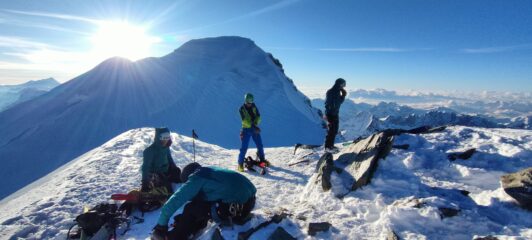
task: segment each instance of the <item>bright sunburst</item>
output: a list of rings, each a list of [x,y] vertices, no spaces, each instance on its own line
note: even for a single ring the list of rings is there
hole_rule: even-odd
[[[160,41],[160,39],[146,34],[146,29],[142,27],[132,25],[127,22],[117,21],[106,21],[99,24],[99,29],[91,38],[93,45],[93,53],[97,56],[106,58],[116,56],[123,57],[134,61],[151,55],[150,48],[152,44]]]

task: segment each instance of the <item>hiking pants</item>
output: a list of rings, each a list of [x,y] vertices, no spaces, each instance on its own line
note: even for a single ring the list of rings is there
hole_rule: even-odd
[[[339,116],[337,115],[331,115],[327,114],[328,128],[328,129],[325,141],[325,148],[333,148],[334,146],[335,138],[337,134],[339,127]]]
[[[261,138],[260,133],[257,134],[253,128],[243,128],[242,131],[243,135],[242,142],[238,159],[238,164],[242,164],[244,163],[245,155],[246,155],[249,143],[250,137],[252,138],[256,146],[258,151],[258,155],[259,159],[264,159],[264,153],[263,146]]]
[[[164,177],[165,181],[164,182],[165,186],[170,193],[173,193],[172,183],[181,183],[180,177],[181,171],[181,169],[173,164],[170,164],[168,172]]]
[[[188,237],[195,234],[207,226],[208,221],[212,218],[211,213],[211,208],[214,204],[218,204],[216,209],[219,215],[218,217],[225,220],[225,214],[230,212],[230,204],[216,203],[197,200],[193,200],[184,206],[183,213],[174,217],[173,229],[168,232],[168,240],[175,240],[188,239]],[[247,202],[243,204],[242,211],[236,216],[232,218],[235,223],[243,222],[243,220],[248,218],[255,204],[255,198],[253,195]]]

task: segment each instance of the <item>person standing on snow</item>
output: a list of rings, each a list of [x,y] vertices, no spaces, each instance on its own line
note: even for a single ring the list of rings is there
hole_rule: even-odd
[[[180,175],[181,171],[175,164],[170,153],[170,149],[169,148],[172,143],[169,129],[165,127],[163,128],[156,128],[155,133],[154,142],[147,148],[143,152],[143,162],[141,167],[142,177],[142,184],[141,191],[146,192],[150,191],[155,181],[161,185],[165,186],[169,193],[173,192],[171,184],[172,182],[176,183],[180,183]]]
[[[241,146],[239,155],[238,160],[238,165],[237,170],[243,173],[244,169],[244,162],[245,156],[247,152],[250,137],[252,138],[256,146],[258,151],[257,153],[258,157],[261,162],[266,162],[263,147],[262,140],[260,134],[261,130],[258,126],[261,121],[261,117],[258,109],[254,103],[254,96],[250,93],[245,93],[245,103],[240,107],[239,111],[242,122],[242,128],[240,132]]]
[[[325,112],[328,129],[326,137],[324,146],[327,151],[332,151],[335,149],[334,144],[335,138],[339,128],[339,110],[341,105],[344,101],[346,96],[346,90],[344,89],[346,85],[346,81],[342,78],[338,78],[332,88],[328,90],[326,94],[325,105]]]
[[[216,167],[203,167],[199,164],[194,162],[189,164],[183,168],[181,175],[182,186],[175,192],[163,206],[157,223],[152,232],[151,239],[158,240],[168,239],[173,240],[188,239],[191,235],[195,234],[205,227],[210,219],[216,222],[228,221],[230,223],[242,224],[250,218],[251,211],[254,207],[256,190],[255,186],[245,176],[233,171]],[[175,221],[172,230],[168,231],[168,222],[172,215],[186,203],[182,213],[174,217]]]

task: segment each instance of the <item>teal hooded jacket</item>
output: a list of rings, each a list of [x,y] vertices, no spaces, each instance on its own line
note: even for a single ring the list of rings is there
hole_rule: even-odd
[[[162,146],[160,140],[160,135],[165,132],[170,132],[168,128],[155,128],[155,134],[154,141],[149,147],[144,150],[143,155],[143,162],[141,167],[142,177],[142,181],[148,181],[151,174],[155,173],[160,174],[167,174],[169,169],[170,165],[175,165],[171,156],[170,151],[168,146]]]
[[[162,226],[167,226],[170,218],[175,212],[187,202],[193,199],[202,201],[215,202],[220,201],[224,203],[236,203],[243,204],[253,196],[255,196],[256,190],[255,186],[245,176],[233,171],[216,167],[201,167],[196,172],[189,176],[188,181],[183,184],[168,200],[162,208],[160,216],[157,223]]]

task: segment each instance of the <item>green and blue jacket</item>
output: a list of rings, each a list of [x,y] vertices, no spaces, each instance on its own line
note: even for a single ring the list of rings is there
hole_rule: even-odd
[[[168,200],[162,208],[160,216],[157,223],[162,226],[167,226],[172,215],[187,202],[193,200],[212,202],[235,203],[243,204],[256,194],[256,187],[245,176],[233,171],[216,167],[202,167],[197,171],[189,176],[188,181],[183,184]]]

